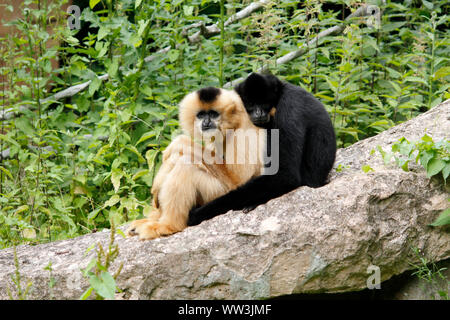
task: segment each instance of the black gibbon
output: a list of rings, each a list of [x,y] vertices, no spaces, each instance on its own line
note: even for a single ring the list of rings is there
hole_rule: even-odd
[[[235,87],[235,91],[239,94],[252,121],[255,125],[269,129],[279,129],[279,171],[273,175],[263,175],[251,180],[242,186],[215,200],[201,207],[192,209],[189,215],[188,225],[195,225],[205,220],[224,213],[230,210],[250,210],[261,204],[295,189],[300,186],[307,186],[316,188],[326,184],[328,175],[334,163],[336,151],[336,142],[334,129],[330,118],[323,104],[310,93],[300,87],[285,82],[270,74],[261,74],[253,73],[246,80]],[[276,112],[273,118],[269,117],[270,110],[275,106]],[[267,137],[269,147],[270,133]]]
[[[163,161],[153,183],[152,190],[154,211],[145,219],[133,221],[127,231],[128,236],[137,235],[141,241],[168,235],[178,232],[186,228],[189,210],[194,207],[200,206],[238,187],[254,177],[260,175],[263,169],[262,157],[266,143],[266,132],[253,125],[238,94],[234,91],[208,87],[189,94],[181,101],[179,118],[181,127],[184,133],[173,140],[163,153]],[[258,140],[248,144],[236,143],[249,128],[258,135]],[[238,161],[233,157],[226,157],[230,154],[243,157]],[[214,159],[205,159],[208,154]]]

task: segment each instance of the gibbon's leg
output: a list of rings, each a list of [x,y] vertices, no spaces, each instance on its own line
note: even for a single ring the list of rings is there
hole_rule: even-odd
[[[158,221],[150,221],[146,219],[134,221],[130,226],[128,233],[130,235],[138,235],[140,240],[148,240],[172,234],[181,231],[187,227],[187,220],[190,209],[198,204],[202,204],[226,193],[227,190],[220,181],[213,177],[205,171],[201,170],[197,166],[183,163],[180,160],[174,167],[161,187],[159,196],[161,216]]]
[[[160,219],[161,215],[161,213],[159,209],[153,211],[148,214],[146,220],[151,221],[158,221]]]
[[[171,155],[170,157],[165,160],[163,160],[163,162],[153,182],[151,192],[153,196],[153,206],[156,210],[160,208],[159,194],[162,187],[162,186],[168,178],[168,176],[176,165],[176,160],[180,158],[180,157],[175,155]]]
[[[194,168],[189,165],[184,165],[179,161],[170,169],[160,175],[165,178],[159,186],[157,197],[158,206],[161,213],[160,218],[156,221],[152,221],[145,219],[134,221],[130,225],[128,235],[138,235],[140,240],[147,240],[174,233],[183,230],[186,226],[187,217],[183,217],[183,212],[186,216],[189,208],[195,204],[196,196],[196,189],[191,185],[192,181],[190,176]]]
[[[183,161],[179,159],[184,156],[188,157],[191,153],[191,146],[192,142],[191,138],[185,135],[181,135],[176,137],[164,151],[163,154],[163,162],[153,182],[151,192],[153,196],[153,208],[159,208],[159,192],[163,183],[167,180],[167,175],[171,172],[175,165],[181,161]]]

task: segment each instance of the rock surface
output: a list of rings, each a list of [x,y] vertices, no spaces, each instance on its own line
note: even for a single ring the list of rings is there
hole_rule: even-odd
[[[421,168],[407,173],[393,165],[385,167],[378,152],[369,154],[378,144],[386,150],[403,135],[410,140],[418,140],[425,132],[437,141],[450,136],[450,99],[419,117],[344,149],[338,150],[335,168],[341,165],[342,171],[333,170],[330,183],[322,188],[314,189],[303,187],[260,206],[250,213],[230,212],[169,237],[141,243],[135,238],[117,237],[120,253],[111,269],[113,273],[123,261],[123,269],[118,279],[118,286],[123,290],[116,297],[123,299],[256,299],[298,293],[339,292],[366,289],[369,276],[374,274],[367,269],[372,265],[379,267],[382,282],[411,268],[410,262],[417,260],[411,248],[419,248],[426,257],[435,262],[450,258],[450,234],[447,229],[429,227],[430,223],[447,207],[449,194],[437,179],[429,180]],[[25,245],[17,248],[22,284],[31,281],[33,286],[28,298],[43,299],[78,299],[89,285],[79,270],[85,268],[95,254],[95,250],[85,251],[98,241],[106,245],[109,239],[109,232],[105,231],[67,240],[34,246]],[[15,270],[12,248],[0,250],[0,299],[8,299],[7,286],[14,293],[15,287],[10,278]],[[50,272],[43,269],[52,262],[52,277],[56,282],[49,290]],[[365,173],[361,170],[362,165],[369,165],[376,171]]]

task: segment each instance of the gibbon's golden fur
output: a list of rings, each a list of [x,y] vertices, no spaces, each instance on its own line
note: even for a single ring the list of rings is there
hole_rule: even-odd
[[[189,211],[194,207],[200,206],[221,196],[243,184],[252,178],[261,174],[263,169],[262,154],[265,150],[266,142],[265,131],[253,125],[238,94],[233,91],[209,87],[190,93],[181,101],[179,118],[181,127],[185,133],[175,138],[163,153],[163,162],[153,182],[152,190],[154,211],[145,219],[133,221],[127,231],[128,236],[138,235],[140,240],[147,240],[176,233],[186,228]],[[236,139],[240,139],[237,129],[252,130],[263,137],[258,143],[237,143]],[[227,162],[226,153],[233,151],[235,156],[244,151],[245,159],[239,163],[233,159]],[[221,161],[205,161],[205,152],[209,152],[213,157],[220,156]],[[202,143],[195,143],[196,139],[202,139]],[[249,160],[256,155],[256,161]],[[216,139],[219,135],[224,139]]]

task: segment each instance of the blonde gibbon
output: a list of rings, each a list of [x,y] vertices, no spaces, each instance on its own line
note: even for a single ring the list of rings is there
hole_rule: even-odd
[[[179,117],[181,129],[185,132],[173,140],[163,153],[163,162],[153,182],[152,190],[154,211],[145,219],[133,221],[127,231],[128,236],[137,235],[141,241],[169,235],[181,231],[186,228],[189,211],[195,207],[201,206],[223,195],[245,183],[252,178],[261,175],[263,168],[263,153],[266,147],[266,131],[257,127],[252,123],[239,96],[236,92],[212,87],[208,87],[189,94],[181,101]],[[257,137],[254,141],[246,140]]]

